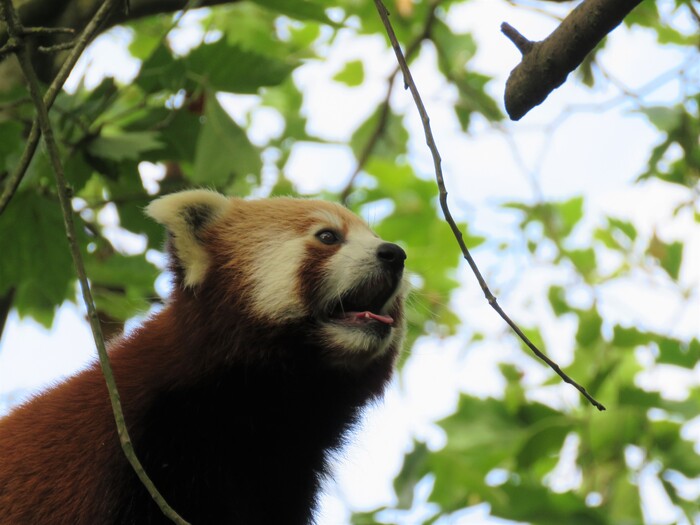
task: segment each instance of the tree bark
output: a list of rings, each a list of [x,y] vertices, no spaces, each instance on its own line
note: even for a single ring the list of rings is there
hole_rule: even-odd
[[[70,28],[78,35],[93,16],[101,4],[103,0],[30,0],[14,1],[23,27]],[[128,21],[151,15],[176,12],[185,8],[206,7],[237,2],[237,0],[201,0],[197,1],[177,0],[128,0],[128,11],[125,0],[124,8],[117,10],[105,25],[104,29]],[[46,53],[34,52],[32,58],[37,73],[42,81],[46,83],[50,82],[65,56],[65,52]],[[0,64],[0,93],[9,91],[19,77],[13,57]],[[54,33],[35,35],[35,46],[52,46],[69,42],[72,35]],[[0,47],[5,44],[8,38],[7,28],[4,23],[0,23]]]
[[[513,42],[523,55],[520,64],[513,69],[506,83],[504,100],[507,112],[512,120],[519,120],[534,107],[542,103],[552,91],[564,83],[569,73],[579,66],[588,53],[592,51],[604,37],[619,25],[627,14],[639,4],[642,0],[585,0],[574,9],[562,22],[556,30],[543,41],[531,42],[506,22],[502,26],[502,31]]]
[[[1,339],[8,316],[12,307],[15,291],[13,287],[10,290],[0,297],[0,339]]]

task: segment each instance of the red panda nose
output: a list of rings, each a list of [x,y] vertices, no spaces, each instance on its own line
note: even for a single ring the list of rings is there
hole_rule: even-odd
[[[405,260],[407,256],[404,250],[396,244],[390,243],[382,243],[377,249],[377,256],[380,261],[395,271],[399,271],[403,269]]]

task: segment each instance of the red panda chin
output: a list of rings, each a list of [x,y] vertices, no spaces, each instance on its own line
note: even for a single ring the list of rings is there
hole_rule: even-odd
[[[401,340],[403,329],[401,306],[403,298],[403,268],[380,268],[366,276],[348,290],[340,293],[340,297],[326,310],[331,312],[321,316],[319,321],[321,336],[324,343],[335,349],[333,359],[345,364],[354,363],[366,363],[383,354],[388,348],[396,346]]]

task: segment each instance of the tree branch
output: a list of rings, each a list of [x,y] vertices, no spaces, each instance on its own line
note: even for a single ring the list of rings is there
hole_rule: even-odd
[[[43,104],[50,109],[73,68],[87,46],[91,42],[101,29],[118,2],[114,0],[108,0],[103,3],[94,16],[87,24],[68,55],[43,97]],[[0,215],[3,213],[16,191],[33,157],[40,138],[40,127],[37,115],[34,120],[22,155],[12,174],[7,179],[3,193],[0,197]],[[36,32],[31,28],[26,28],[19,23],[22,30],[21,39],[24,35]],[[65,33],[65,28],[61,32]]]
[[[182,525],[188,525],[166,502],[148,477],[137,457],[130,439],[124,418],[119,395],[102,334],[98,315],[92,296],[89,283],[76,237],[71,199],[58,149],[49,118],[48,111],[40,90],[40,84],[33,66],[29,52],[25,44],[23,27],[12,4],[12,0],[0,0],[0,13],[6,22],[10,39],[18,43],[16,55],[29,88],[30,95],[36,108],[38,124],[43,135],[49,158],[56,179],[58,194],[63,216],[66,233],[74,265],[78,275],[93,335],[99,356],[99,360],[106,383],[120,441],[124,454],[144,486],[166,516],[176,523]],[[106,0],[102,7],[109,13],[111,9],[124,0]]]
[[[76,2],[69,0],[27,0],[17,7],[17,11],[22,24],[26,26],[46,27],[59,26],[79,31],[88,23],[103,4],[104,0],[85,0],[81,2]],[[128,0],[128,10],[121,9],[113,13],[108,22],[107,27],[155,14],[176,12],[185,9],[188,0]],[[203,0],[198,7],[204,7],[237,2],[237,0]],[[6,28],[0,28],[0,44],[4,44],[8,36]]]
[[[404,81],[411,93],[421,118],[427,144],[433,158],[440,203],[444,216],[454,235],[465,259],[472,270],[489,304],[538,358],[545,362],[561,377],[563,381],[573,386],[594,406],[599,410],[605,410],[604,406],[596,400],[580,385],[563,372],[559,366],[536,347],[517,325],[503,310],[490,290],[468,249],[464,241],[463,236],[452,216],[447,203],[447,192],[441,168],[441,158],[434,139],[430,125],[430,120],[388,17],[389,13],[381,0],[373,0],[386,30],[404,76]]]
[[[2,339],[2,334],[3,334],[5,325],[10,311],[12,307],[13,301],[15,294],[15,288],[10,288],[7,292],[0,297],[0,339]]]
[[[501,30],[516,46],[523,55],[520,64],[513,69],[506,83],[504,100],[507,112],[512,120],[518,120],[534,107],[542,103],[552,91],[564,83],[569,73],[579,66],[588,53],[592,51],[604,37],[619,25],[627,14],[639,4],[642,0],[586,0],[580,4],[566,17],[555,31],[544,40],[539,42],[532,42],[528,40],[507,23],[502,23]]]

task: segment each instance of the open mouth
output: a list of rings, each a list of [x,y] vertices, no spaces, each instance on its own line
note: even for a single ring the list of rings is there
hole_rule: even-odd
[[[330,320],[340,322],[346,325],[361,327],[375,327],[390,328],[394,323],[394,319],[386,310],[391,298],[394,294],[396,286],[389,286],[385,285],[375,286],[365,286],[342,297],[333,308],[330,315]]]

